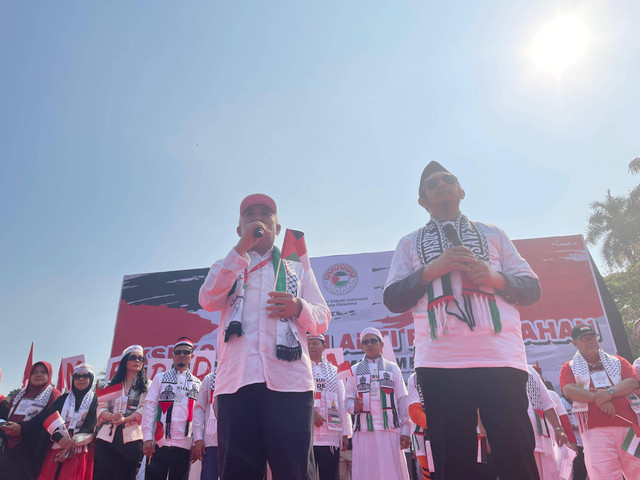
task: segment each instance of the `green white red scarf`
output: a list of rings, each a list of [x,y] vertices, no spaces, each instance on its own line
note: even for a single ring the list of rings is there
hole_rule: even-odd
[[[466,324],[471,332],[478,327],[484,330],[491,329],[496,333],[500,333],[502,328],[499,310],[497,306],[494,293],[470,282],[460,271],[455,270],[432,281],[427,288],[429,329],[431,339],[435,340],[445,327],[447,319],[451,316]],[[433,218],[417,233],[416,248],[420,262],[424,266],[435,260],[448,248],[453,246],[444,234],[442,227],[446,222],[441,222]],[[472,251],[477,259],[489,262],[489,251],[486,237],[482,231],[460,212],[453,224],[463,244]]]
[[[155,434],[156,441],[160,441],[163,438],[171,438],[171,423],[174,404],[178,390],[177,370],[173,368],[162,374],[162,378],[161,393],[159,393],[157,419]],[[188,414],[184,432],[184,437],[190,437],[193,433],[192,428],[193,414],[195,403],[200,385],[201,381],[188,370],[186,372],[185,387],[187,391]]]

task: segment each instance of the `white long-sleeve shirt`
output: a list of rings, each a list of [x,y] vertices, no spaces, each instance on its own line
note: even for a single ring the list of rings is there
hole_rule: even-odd
[[[218,361],[215,395],[235,393],[241,387],[257,383],[265,383],[270,390],[284,392],[302,392],[315,390],[306,340],[307,331],[315,335],[326,332],[331,316],[329,309],[320,291],[312,270],[305,272],[298,262],[294,266],[298,281],[298,296],[302,302],[302,310],[298,318],[292,321],[292,326],[296,328],[302,349],[302,359],[291,362],[279,360],[276,356],[276,328],[277,318],[268,318],[267,305],[268,293],[274,290],[275,274],[271,260],[272,250],[263,256],[251,251],[242,257],[233,248],[226,257],[213,264],[199,292],[199,303],[206,311],[222,311],[217,339]],[[232,336],[228,342],[224,342],[224,334],[231,311],[227,306],[227,297],[235,281],[245,270],[249,271],[264,260],[269,260],[265,266],[249,274],[245,280],[244,301],[241,320],[243,336]]]
[[[390,428],[385,431],[392,432],[396,432],[402,435],[411,436],[412,424],[409,416],[408,405],[408,392],[399,367],[394,363],[392,363],[394,387],[394,394],[399,423],[399,428]],[[346,389],[346,405],[347,411],[351,414],[355,414],[354,407],[354,402],[357,395],[355,380],[357,378],[356,371],[358,364],[352,365],[352,371],[354,376],[348,379]],[[373,421],[374,431],[384,431],[384,421],[382,405],[382,401],[379,397],[378,399],[370,399],[370,408]],[[361,429],[366,432],[366,422],[361,418]],[[371,364],[369,370],[372,371],[372,364],[377,363],[377,360],[364,359]]]
[[[411,309],[415,325],[415,367],[446,368],[502,367],[509,367],[527,371],[526,354],[522,337],[520,316],[518,310],[501,295],[496,295],[495,300],[500,313],[502,331],[497,335],[491,330],[484,330],[478,327],[471,331],[467,325],[452,316],[444,319],[444,333],[434,340],[429,336],[428,297],[425,293]],[[537,280],[537,277],[504,232],[498,227],[474,221],[475,226],[484,233],[487,240],[490,267],[506,276],[508,283],[522,276]],[[415,246],[419,231],[415,231],[400,239],[394,254],[385,286],[385,290],[391,285],[423,269]]]
[[[330,446],[340,448],[343,435],[349,437],[352,435],[352,426],[351,417],[346,410],[345,401],[345,388],[342,380],[337,379],[337,389],[338,407],[342,431],[328,429],[326,420],[320,427],[314,425],[314,435],[313,446]],[[320,400],[319,408],[314,408],[314,410],[328,420],[326,416],[326,412],[329,406],[327,396],[323,394]],[[314,379],[323,378],[323,371],[321,363],[312,362]]]
[[[173,407],[170,429],[171,438],[163,437],[158,443],[159,446],[173,446],[187,449],[191,448],[193,437],[184,437],[185,429],[188,416],[188,399],[189,387],[186,381],[186,371],[182,373],[176,371],[177,381],[177,389]],[[158,374],[154,379],[145,398],[142,422],[142,432],[144,441],[153,440],[156,427],[159,397],[161,391],[163,374]]]
[[[211,373],[204,378],[202,383],[194,409],[193,428],[193,436],[194,442],[200,440],[204,440],[206,447],[218,446],[217,435],[217,421],[211,400],[211,389],[215,373]]]

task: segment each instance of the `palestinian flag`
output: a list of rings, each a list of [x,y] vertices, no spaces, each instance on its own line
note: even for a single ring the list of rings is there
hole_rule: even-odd
[[[640,428],[636,425],[632,425],[627,434],[623,442],[621,449],[636,457],[640,458]]]
[[[336,271],[338,272],[334,273],[331,280],[334,286],[339,287],[341,287],[347,284],[349,280],[349,276],[347,272],[343,271]]]
[[[284,259],[301,263],[304,270],[307,271],[310,269],[310,264],[308,256],[303,232],[287,229],[285,233],[281,254],[281,258]]]
[[[353,374],[350,363],[347,361],[345,361],[340,365],[338,367],[337,377],[341,380],[345,380],[349,378],[349,377],[353,377]]]
[[[119,383],[112,386],[110,386],[100,389],[96,390],[96,393],[99,403],[106,403],[114,400],[122,396],[122,385],[123,384]]]
[[[59,412],[56,409],[43,423],[43,427],[48,431],[49,435],[53,435],[57,430],[62,429],[64,430],[64,421],[61,417]]]

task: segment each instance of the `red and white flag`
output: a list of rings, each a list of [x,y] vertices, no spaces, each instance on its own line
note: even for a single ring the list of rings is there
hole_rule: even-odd
[[[33,360],[33,343],[32,341],[30,352],[25,367],[23,379],[22,388],[25,388],[29,379],[31,372]]]
[[[123,384],[119,383],[112,386],[110,386],[100,389],[96,390],[96,394],[98,399],[98,402],[105,403],[111,400],[114,400],[122,396],[122,385]]]
[[[307,253],[306,243],[303,232],[295,230],[286,229],[280,258],[292,261],[300,262],[304,270],[307,271],[310,269],[310,262]]]
[[[342,380],[345,380],[351,377],[353,377],[353,373],[351,368],[351,364],[347,361],[346,361],[341,364],[338,367],[337,377]]]
[[[43,422],[43,426],[51,436],[56,430],[61,429],[66,430],[64,426],[65,424],[64,420],[61,418],[60,413],[56,410]]]
[[[59,369],[58,376],[56,384],[56,389],[62,393],[65,387],[65,379],[63,367],[63,361],[62,359],[60,365]]]

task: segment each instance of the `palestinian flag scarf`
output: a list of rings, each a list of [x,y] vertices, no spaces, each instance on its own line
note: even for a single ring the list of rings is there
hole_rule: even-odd
[[[297,331],[293,324],[293,318],[280,318],[276,325],[276,358],[285,361],[295,361],[302,358],[302,350]],[[228,320],[224,333],[224,341],[228,343],[233,335],[242,336],[242,313],[244,305],[244,289],[247,273],[243,272],[235,281],[227,297],[227,308],[231,313],[227,316]],[[277,269],[281,259],[280,250],[274,246],[272,252],[272,262],[274,273],[278,272],[275,291],[286,291],[297,297],[298,289],[298,278],[292,262],[283,259],[281,268]]]
[[[502,329],[499,310],[497,306],[494,293],[470,282],[462,272],[455,270],[434,280],[427,288],[429,329],[431,339],[436,340],[443,330],[450,315],[467,325],[470,332],[477,328],[484,329],[491,329],[496,333],[500,333]],[[416,249],[420,262],[424,266],[438,258],[445,250],[453,246],[443,232],[443,226],[448,223],[452,223],[464,245],[472,251],[477,259],[487,262],[489,258],[488,242],[483,232],[463,214],[459,213],[454,222],[441,222],[432,217],[425,227],[419,230],[416,241]]]
[[[162,374],[162,378],[161,393],[159,394],[157,418],[155,436],[156,442],[163,438],[171,438],[171,429],[172,415],[175,401],[178,394],[178,387],[177,370],[173,368]],[[187,390],[188,414],[184,432],[184,437],[190,437],[192,433],[193,412],[199,389],[200,381],[187,369],[184,386]]]
[[[393,372],[392,364],[381,356],[377,359],[377,369],[380,386],[380,399],[382,404],[383,416],[383,425],[385,430],[399,427],[399,422],[398,415],[395,403]],[[371,412],[371,374],[368,360],[365,356],[361,362],[356,365],[356,377],[357,393],[363,401],[364,405],[362,411],[357,414],[354,431],[361,431],[361,416],[365,417],[367,431],[374,431],[373,418]]]

